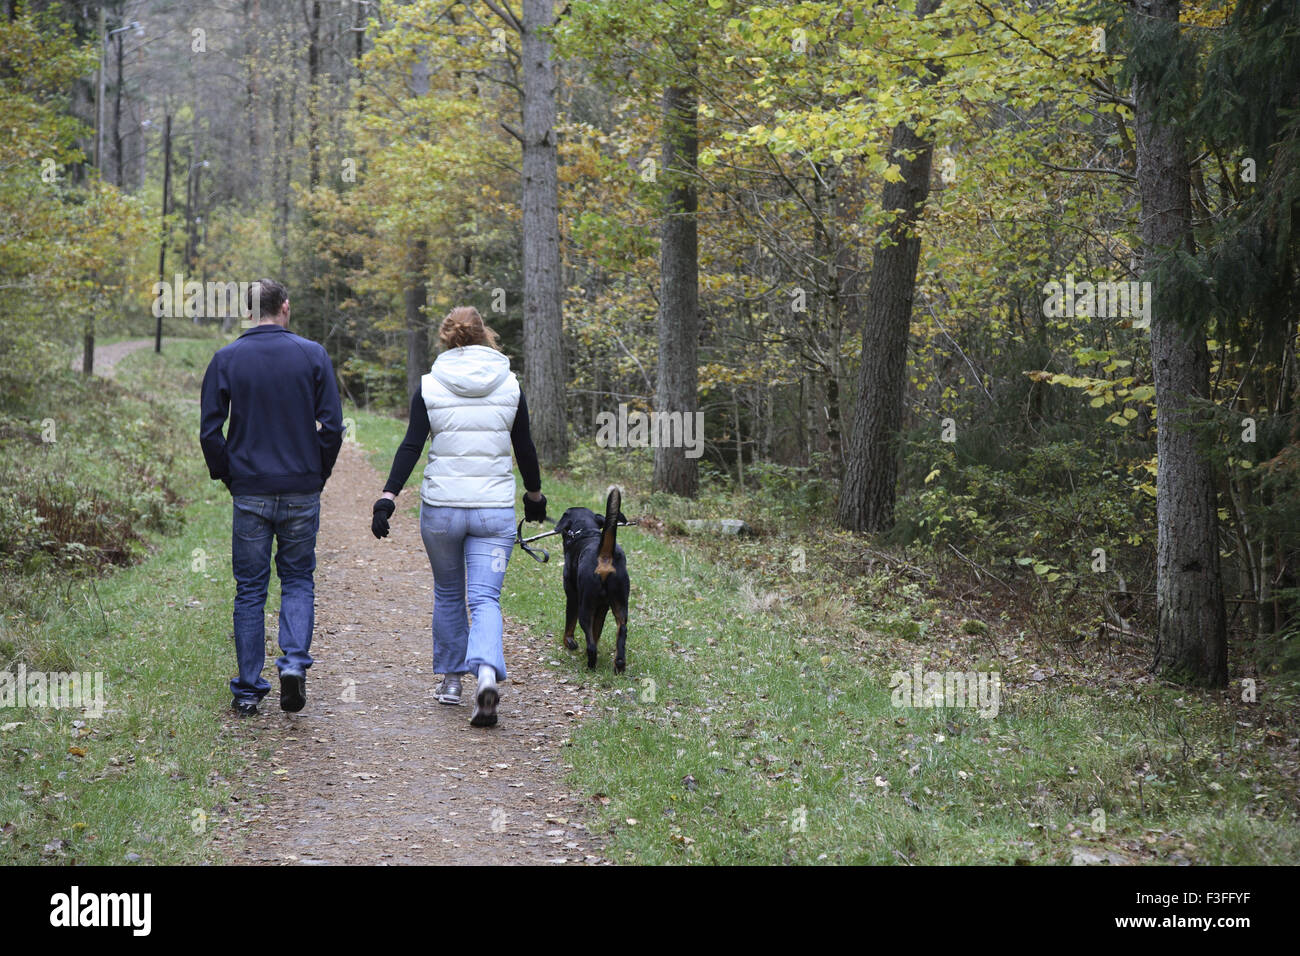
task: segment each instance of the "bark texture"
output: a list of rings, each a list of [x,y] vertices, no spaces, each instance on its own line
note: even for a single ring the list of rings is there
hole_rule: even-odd
[[[523,84],[522,207],[524,293],[524,376],[532,433],[541,463],[552,466],[562,464],[568,456],[568,433],[565,394],[567,375],[563,334],[561,267],[558,204],[558,155],[555,131],[557,82],[551,42],[545,32],[554,21],[554,0],[524,0],[522,7],[522,36]]]
[[[658,319],[658,367],[655,408],[659,414],[680,412],[684,421],[698,409],[698,373],[697,356],[699,335],[697,197],[695,177],[698,148],[698,99],[693,85],[667,87],[663,97],[663,129],[662,176],[666,182],[665,206],[661,232],[660,289]],[[698,488],[698,459],[688,458],[684,447],[655,447],[653,487],[675,494],[694,498]]]
[[[1220,570],[1214,478],[1210,460],[1198,447],[1193,425],[1200,419],[1188,400],[1209,398],[1209,358],[1204,335],[1197,326],[1159,308],[1159,295],[1151,317],[1151,350],[1157,409],[1157,596],[1158,626],[1153,668],[1165,678],[1220,688],[1227,684],[1226,625]],[[1146,274],[1152,275],[1161,256],[1192,250],[1190,173],[1183,133],[1158,115],[1157,69],[1140,73],[1136,85],[1137,166]],[[1172,53],[1178,28],[1180,0],[1138,0],[1138,13],[1155,25],[1151,40]]]
[[[840,526],[858,532],[884,531],[893,526],[898,465],[898,437],[902,424],[906,382],[907,349],[920,248],[915,228],[929,193],[933,144],[919,137],[907,122],[897,125],[891,136],[891,158],[900,166],[901,180],[884,184],[881,208],[898,211],[895,219],[881,230],[873,255],[864,313],[861,362],[857,383],[857,398],[847,442],[847,453],[837,517]],[[938,7],[938,0],[922,0],[917,5],[917,16],[926,17]],[[932,82],[939,75],[931,70],[923,82]]]

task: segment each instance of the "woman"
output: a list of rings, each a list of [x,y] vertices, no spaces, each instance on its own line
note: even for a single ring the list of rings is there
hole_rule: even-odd
[[[444,348],[412,397],[408,430],[396,453],[383,494],[373,507],[372,531],[378,539],[387,536],[396,500],[430,435],[429,455],[421,487],[420,529],[434,577],[433,670],[444,678],[435,695],[442,704],[460,704],[462,674],[474,672],[477,679],[472,725],[483,728],[497,723],[498,683],[507,677],[502,648],[503,620],[498,599],[515,537],[514,509],[515,482],[511,465],[511,446],[523,477],[525,521],[545,521],[546,509],[535,448],[529,432],[527,404],[496,336],[472,306],[453,309],[442,322],[439,338]]]

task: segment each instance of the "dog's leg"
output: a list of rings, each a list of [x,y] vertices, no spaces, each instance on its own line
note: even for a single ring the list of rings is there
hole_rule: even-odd
[[[566,589],[566,620],[563,640],[566,648],[572,651],[577,649],[577,643],[574,637],[575,626],[578,618],[578,602],[575,596]]]
[[[615,671],[620,674],[625,670],[626,662],[627,616],[627,606],[625,602],[617,601],[611,605],[615,619],[618,625],[615,664]]]
[[[593,628],[593,608],[586,604],[581,604],[578,613],[578,622],[586,639],[587,662],[589,669],[595,669],[597,660],[597,654],[596,635]]]
[[[603,628],[609,608],[607,604],[602,603],[594,612],[593,621],[593,645],[598,644],[603,632]]]

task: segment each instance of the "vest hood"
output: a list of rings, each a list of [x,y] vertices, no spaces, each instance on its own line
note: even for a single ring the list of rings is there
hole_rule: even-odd
[[[431,373],[438,382],[457,395],[467,397],[483,397],[497,389],[510,373],[510,363],[507,355],[487,346],[473,345],[448,350],[439,355],[433,364]]]

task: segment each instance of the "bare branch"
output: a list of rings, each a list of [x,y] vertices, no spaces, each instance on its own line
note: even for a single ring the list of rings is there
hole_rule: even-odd
[[[521,21],[503,0],[500,5],[492,0],[484,0],[485,5],[499,18],[521,35],[524,31]]]

